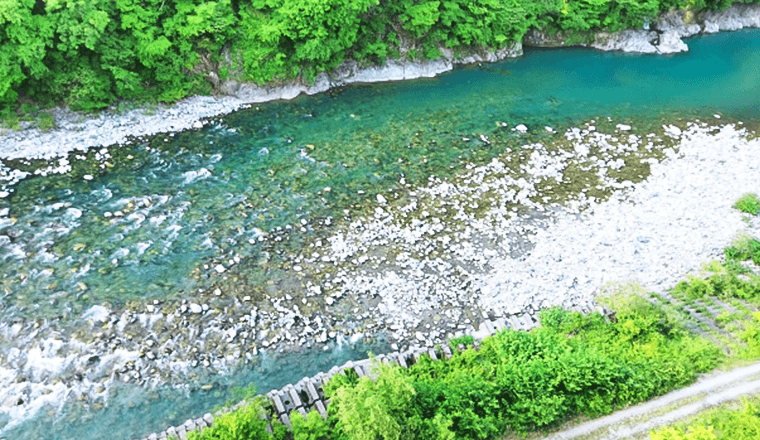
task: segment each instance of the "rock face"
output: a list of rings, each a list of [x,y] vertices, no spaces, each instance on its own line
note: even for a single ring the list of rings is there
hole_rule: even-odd
[[[320,93],[335,87],[339,87],[354,83],[370,83],[434,77],[438,74],[452,70],[455,65],[483,62],[494,62],[507,58],[521,56],[523,52],[521,42],[496,50],[484,50],[458,59],[453,52],[444,50],[442,58],[434,60],[413,61],[393,60],[388,60],[386,65],[362,67],[354,60],[346,61],[331,73],[321,73],[312,85],[306,84],[296,80],[284,84],[272,86],[259,86],[249,83],[242,83],[232,80],[225,81],[220,87],[221,93],[234,97],[246,102],[258,103],[281,99],[292,99],[302,93],[309,95]]]
[[[729,31],[738,30],[744,28],[755,28],[760,27],[760,4],[737,4],[723,11],[710,11],[701,15],[699,19],[703,24],[703,32],[709,33],[721,31]]]
[[[626,52],[670,54],[688,51],[688,47],[682,39],[701,33],[713,33],[721,31],[730,31],[753,27],[760,27],[760,4],[737,4],[723,11],[710,11],[701,13],[695,17],[693,12],[681,10],[668,12],[662,15],[652,25],[640,30],[628,30],[612,33],[601,32],[587,35],[586,39],[590,42],[568,42],[565,35],[548,35],[542,32],[533,30],[525,35],[525,45],[543,47],[559,47],[571,45],[587,46],[606,51],[622,51]]]
[[[642,53],[657,53],[658,51],[654,44],[657,40],[658,36],[656,32],[652,31],[638,30],[627,30],[622,32],[612,33],[601,33],[597,34],[596,39],[590,46],[597,49],[607,51],[618,51]]]

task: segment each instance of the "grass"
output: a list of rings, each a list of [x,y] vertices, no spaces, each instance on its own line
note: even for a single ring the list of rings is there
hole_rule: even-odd
[[[2,128],[5,128],[17,131],[21,129],[20,125],[20,121],[18,116],[15,111],[9,110],[5,110],[0,115],[0,119]]]
[[[725,404],[718,408],[707,410],[685,422],[677,423],[671,426],[652,431],[650,435],[650,440],[716,440],[720,439],[743,440],[756,439],[760,437],[760,400],[756,397],[752,399],[744,399],[740,402],[732,402]]]
[[[725,249],[726,265],[730,268],[742,274],[746,273],[748,269],[741,264],[740,261],[751,260],[755,265],[760,265],[760,241],[746,234],[741,234],[734,239],[731,246]]]
[[[37,119],[37,127],[42,131],[49,131],[55,127],[54,123],[54,119],[52,114],[45,112],[38,114]]]
[[[745,213],[753,215],[757,215],[760,210],[760,200],[756,194],[752,193],[747,193],[737,200],[733,207]]]

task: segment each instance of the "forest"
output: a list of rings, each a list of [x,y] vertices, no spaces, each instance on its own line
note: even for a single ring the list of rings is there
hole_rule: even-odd
[[[171,102],[193,94],[212,93],[211,72],[217,81],[230,77],[262,84],[299,78],[311,82],[318,73],[333,69],[350,58],[362,64],[382,64],[387,58],[438,58],[442,47],[461,53],[480,48],[500,48],[521,39],[531,27],[551,33],[639,28],[671,8],[714,9],[729,7],[733,0],[212,0],[0,0],[0,111],[7,114],[21,109],[65,105],[73,110],[94,111],[124,100],[142,102]]]

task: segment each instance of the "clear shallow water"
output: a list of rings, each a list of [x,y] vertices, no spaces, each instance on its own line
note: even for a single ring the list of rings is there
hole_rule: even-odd
[[[277,262],[277,250],[298,249],[300,233],[275,246],[258,242],[261,231],[317,218],[342,217],[344,208],[356,213],[378,193],[397,189],[400,176],[413,183],[432,175],[452,175],[465,161],[484,162],[500,152],[476,140],[477,135],[506,130],[522,122],[540,134],[544,126],[563,127],[601,115],[657,126],[675,115],[700,116],[718,112],[731,117],[758,119],[760,102],[760,31],[745,31],[690,39],[690,53],[665,56],[606,53],[583,49],[527,50],[524,57],[495,64],[459,69],[434,79],[353,87],[287,102],[265,104],[229,116],[201,130],[159,137],[97,157],[94,149],[84,161],[71,158],[75,170],[68,176],[36,177],[21,182],[12,197],[0,200],[0,212],[8,207],[8,215],[0,218],[0,293],[4,316],[63,317],[67,327],[91,304],[107,302],[116,307],[132,300],[183,298],[218,281],[202,266],[234,259]],[[9,438],[79,438],[89,430],[88,438],[131,438],[202,413],[224,398],[228,384],[220,384],[211,392],[197,391],[189,398],[171,389],[145,393],[126,387],[111,399],[107,408],[93,412],[75,404],[54,424],[37,421],[8,434]],[[239,384],[255,379],[263,391],[331,366],[333,354],[319,352],[301,359],[303,370],[242,372],[233,380]],[[231,269],[242,279],[236,289],[259,290],[266,280],[288,277],[274,265],[242,264]],[[84,173],[96,176],[93,180],[83,180]],[[95,416],[77,422],[85,413]],[[345,358],[360,356],[344,351]]]
[[[214,257],[224,262],[235,256],[260,255],[260,245],[251,245],[263,231],[308,219],[342,215],[342,210],[373,198],[373,193],[393,190],[402,174],[409,182],[455,173],[461,160],[484,161],[499,153],[477,141],[465,143],[460,138],[510,128],[521,123],[541,132],[544,125],[566,126],[600,114],[620,119],[666,114],[723,112],[738,117],[756,117],[760,100],[760,38],[755,30],[692,39],[690,53],[664,56],[605,53],[583,49],[527,50],[525,57],[496,64],[455,70],[436,79],[355,87],[317,96],[270,104],[237,113],[202,130],[166,136],[108,153],[115,157],[97,159],[94,150],[85,161],[72,158],[76,171],[67,176],[39,177],[24,180],[9,199],[0,201],[0,208],[9,207],[8,218],[0,220],[0,242],[7,249],[0,257],[3,313],[51,317],[79,315],[88,304],[106,302],[117,306],[132,299],[186,297],[195,288],[208,288],[211,282],[198,266]],[[250,285],[257,285],[272,275],[255,270],[247,275]],[[95,180],[82,180],[84,173],[95,174]],[[298,248],[299,239],[292,239],[289,246]]]
[[[237,389],[255,382],[258,391],[263,392],[297,382],[301,378],[311,376],[352,359],[366,358],[367,351],[379,352],[385,350],[384,345],[344,344],[341,348],[325,352],[319,349],[288,355],[284,369],[281,357],[266,355],[262,356],[258,365],[229,376],[209,376],[202,373],[189,375],[184,389],[160,387],[150,391],[127,383],[112,388],[107,404],[96,408],[93,404],[71,403],[59,414],[55,414],[55,409],[49,407],[50,412],[41,411],[36,418],[2,434],[0,438],[9,439],[91,440],[134,439],[142,438],[153,432],[165,430],[169,425],[178,426],[190,418],[197,418],[230,400],[239,401]],[[212,385],[211,390],[205,390],[200,387]]]

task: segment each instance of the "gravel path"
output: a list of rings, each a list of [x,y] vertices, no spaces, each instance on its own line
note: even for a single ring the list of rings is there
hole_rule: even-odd
[[[545,440],[569,440],[573,439],[600,440],[649,439],[648,434],[651,430],[670,425],[694,415],[704,410],[737,400],[743,397],[751,397],[760,393],[760,362],[752,365],[725,372],[708,374],[691,386],[672,392],[653,400],[641,404],[554,434],[545,438]],[[676,408],[661,414],[669,407]],[[694,403],[694,398],[700,398]]]

